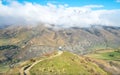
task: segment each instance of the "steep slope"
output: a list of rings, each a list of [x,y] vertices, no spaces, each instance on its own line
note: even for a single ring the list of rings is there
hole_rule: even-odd
[[[34,26],[8,26],[4,28],[0,29],[0,46],[13,45],[18,46],[20,50],[15,57],[19,60],[26,60],[35,57],[43,55],[43,54],[51,52],[55,50],[60,46],[62,46],[63,49],[80,55],[81,54],[85,54],[91,52],[92,52],[92,50],[102,49],[113,48],[119,48],[120,46],[120,27],[106,26],[100,26],[94,25],[90,27],[82,28],[76,27],[66,28],[62,28],[56,29],[53,27],[47,27],[44,25],[38,25]],[[5,50],[1,52],[3,54],[7,51]],[[9,53],[8,54],[9,56]]]

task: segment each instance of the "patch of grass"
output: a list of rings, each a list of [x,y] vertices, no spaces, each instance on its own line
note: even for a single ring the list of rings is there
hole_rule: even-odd
[[[47,59],[43,61],[42,61],[34,66],[30,71],[31,74],[34,75],[107,75],[107,73],[105,72],[95,64],[89,61],[87,61],[83,58],[82,57],[78,57],[78,56],[68,52],[64,52],[61,56],[58,56],[51,59]]]
[[[8,71],[9,70],[9,66],[8,65],[0,64],[0,73],[4,73]]]
[[[89,48],[90,50],[94,50],[105,49],[107,47],[103,44],[98,44],[94,45]]]
[[[111,51],[113,52],[111,52],[107,51],[109,52],[105,51],[107,52],[102,53],[104,52],[99,53],[101,52],[98,53],[90,54],[87,56],[99,59],[108,60],[120,60],[120,52]]]
[[[103,59],[110,60],[116,60],[120,59],[120,53],[118,52],[110,52],[106,53],[102,53],[101,56],[103,56]]]

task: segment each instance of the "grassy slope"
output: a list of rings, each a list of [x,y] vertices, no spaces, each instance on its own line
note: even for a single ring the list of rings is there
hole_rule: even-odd
[[[4,73],[8,71],[9,70],[9,66],[7,65],[0,64],[0,73]]]
[[[29,40],[28,39],[31,35],[31,31],[27,31],[26,29],[26,31],[22,29],[21,30],[17,30],[15,33],[13,30],[13,33],[14,34],[16,35],[12,36],[11,37],[12,34],[12,33],[9,33],[10,32],[6,30],[6,33],[7,31],[8,35],[4,36],[0,36],[1,37],[0,40],[0,45],[7,45],[11,44],[9,45],[14,44],[12,45],[17,44],[18,46],[20,42],[24,42],[25,40]],[[9,35],[10,35],[11,36],[10,38]],[[12,31],[12,30],[9,30],[11,31]],[[3,34],[5,35],[5,33]],[[19,31],[19,32],[18,33],[18,31]]]
[[[71,53],[65,52],[60,56],[56,57],[52,59],[50,59],[43,61],[38,64],[35,65],[30,71],[31,74],[34,75],[99,75],[97,74],[102,75],[107,75],[107,73],[105,72],[95,64],[89,61],[88,61],[81,57],[76,56],[78,55],[74,55]]]
[[[102,51],[97,51],[94,53],[86,55],[86,56],[92,58],[90,59],[95,60],[93,61],[97,63],[95,64],[97,64],[106,71],[113,75],[120,75],[120,70],[119,72],[120,68],[120,52],[119,51],[111,50],[100,50]]]

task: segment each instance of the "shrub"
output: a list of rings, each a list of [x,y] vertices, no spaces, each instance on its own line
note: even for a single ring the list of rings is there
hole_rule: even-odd
[[[0,46],[0,50],[1,50],[10,49],[8,50],[14,49],[18,49],[19,47],[15,45],[2,45],[4,46]]]
[[[114,57],[114,54],[109,54],[110,57]]]

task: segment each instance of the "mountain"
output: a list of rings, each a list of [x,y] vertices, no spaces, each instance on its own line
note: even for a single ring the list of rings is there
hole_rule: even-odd
[[[12,61],[18,61],[30,59],[34,57],[42,56],[43,55],[47,53],[54,52],[52,51],[58,50],[58,47],[61,46],[63,50],[69,51],[75,53],[79,55],[89,53],[95,50],[104,49],[116,49],[120,47],[120,27],[109,26],[93,25],[90,27],[78,27],[62,28],[58,28],[53,25],[47,26],[43,25],[29,26],[30,25],[25,26],[21,25],[22,26],[8,26],[0,29],[0,62],[3,62],[7,60]]]

